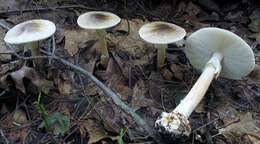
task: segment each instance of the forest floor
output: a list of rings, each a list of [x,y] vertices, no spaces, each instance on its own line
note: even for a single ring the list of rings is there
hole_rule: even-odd
[[[145,42],[138,35],[139,28],[144,24],[151,21],[165,21],[177,24],[185,29],[188,37],[192,32],[204,27],[220,27],[234,32],[246,41],[255,52],[256,66],[251,74],[241,80],[233,80],[220,78],[212,83],[203,100],[189,118],[192,128],[192,135],[186,139],[177,139],[176,143],[196,143],[200,144],[207,143],[227,144],[231,143],[252,144],[260,144],[260,2],[256,0],[227,1],[199,0],[168,0],[159,2],[151,0],[115,1],[109,0],[54,0],[50,1],[44,0],[0,0],[0,135],[0,143],[6,144],[21,143],[29,144],[42,143],[63,143],[74,144],[115,143],[119,144],[128,143],[136,144],[163,143],[173,143],[164,135],[163,139],[149,134],[154,133],[154,122],[163,111],[171,112],[189,90],[201,73],[192,67],[184,52],[185,46],[183,42],[168,45],[165,65],[160,71],[156,71],[156,50],[152,45]],[[47,19],[52,21],[56,24],[57,30],[54,36],[41,42],[42,55],[54,55],[73,64],[76,68],[50,56],[42,59],[42,65],[34,67],[30,58],[30,52],[24,52],[23,46],[17,46],[7,45],[3,39],[8,29],[19,23],[32,19]],[[107,38],[110,55],[109,64],[105,67],[100,64],[97,38],[94,32],[89,30],[84,30],[77,25],[77,19],[80,14],[93,10],[113,12],[122,18],[121,24],[108,30]],[[142,117],[152,132],[145,132],[128,113],[123,110],[78,68],[82,68],[95,76],[118,95],[122,101],[130,106],[136,113]]]

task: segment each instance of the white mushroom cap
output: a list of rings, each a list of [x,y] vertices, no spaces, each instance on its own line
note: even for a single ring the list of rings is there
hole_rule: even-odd
[[[215,52],[219,52],[223,55],[222,66],[222,70],[220,75],[226,78],[235,79],[240,79],[250,73],[253,69],[255,65],[255,61],[254,54],[252,50],[248,44],[241,38],[235,34],[227,30],[222,29],[218,28],[204,28],[195,32],[188,37],[186,43],[186,54],[191,63],[195,68],[199,69],[203,69],[208,61]]]
[[[35,20],[31,20],[23,22],[15,26],[7,32],[5,36],[4,41],[10,44],[21,44],[33,42],[42,40],[47,38],[51,36],[55,33],[56,29],[56,27],[54,23],[48,20],[45,20],[37,19]]]
[[[186,31],[181,27],[174,24],[165,22],[157,21],[158,22],[154,22],[148,23],[142,26],[139,31],[139,34],[142,39],[149,43],[156,44],[167,44],[176,42],[182,39],[183,39],[186,34]]]
[[[79,26],[85,29],[95,29],[93,30],[100,29],[105,29],[110,28],[118,24],[122,20],[118,16],[114,14],[109,12],[97,11],[93,11],[91,12],[87,12],[83,14],[78,17],[77,22]]]

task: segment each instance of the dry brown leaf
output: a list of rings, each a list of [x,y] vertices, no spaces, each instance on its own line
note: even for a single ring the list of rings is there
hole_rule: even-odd
[[[135,111],[136,110],[137,110],[141,108],[142,107],[151,107],[153,105],[153,101],[150,99],[146,98],[146,95],[148,91],[148,89],[146,88],[143,80],[139,80],[141,81],[138,81],[134,87],[133,91],[132,102],[131,100],[131,105]]]
[[[257,120],[253,119],[252,114],[249,112],[245,113],[240,113],[239,116],[240,121],[229,125],[226,127],[219,129],[219,132],[223,134],[225,136],[229,136],[229,134],[241,135],[250,134],[255,133],[253,134],[260,135],[260,128],[257,126],[256,121]]]
[[[4,35],[5,37],[5,32],[3,28],[0,27],[0,38],[1,36],[0,43],[0,53],[12,52],[9,50],[8,50],[3,39]],[[7,54],[0,54],[0,61],[7,60],[11,59],[11,55]]]
[[[72,93],[72,86],[70,81],[64,80],[59,79],[58,86],[59,92],[61,95],[68,96]]]
[[[14,122],[19,124],[23,124],[28,122],[28,120],[26,116],[26,113],[20,109],[16,109],[13,114],[13,120]]]
[[[23,66],[23,67],[16,71],[9,74],[12,79],[15,83],[16,88],[25,93],[25,87],[23,82],[23,78],[27,78],[27,79],[31,80],[31,81],[38,89],[44,91],[42,92],[48,93],[49,89],[49,88],[53,87],[53,83],[50,81],[44,79],[40,77],[38,73],[35,70],[35,69],[25,66]]]
[[[0,77],[6,75],[9,71],[13,71],[21,66],[22,62],[23,61],[17,60],[19,61],[13,61],[6,64],[1,64],[0,67]]]
[[[1,110],[1,111],[5,111],[5,115],[2,116],[1,119],[0,127],[2,128],[11,129],[9,128],[14,128],[14,124],[15,120],[17,120],[23,123],[23,122],[27,122],[27,119],[24,112],[14,112],[14,114],[9,113],[9,111],[7,110],[2,110],[3,108]],[[28,131],[29,127],[17,127],[17,129],[13,131],[6,133],[6,136],[9,141],[10,142],[15,143],[24,141],[28,133]],[[14,115],[15,113],[16,115],[16,116]]]
[[[252,144],[260,144],[260,138],[259,134],[258,136],[250,134],[248,135],[247,135]]]
[[[129,87],[124,84],[125,79],[121,76],[116,74],[112,74],[108,75],[109,77],[109,78],[106,83],[107,83],[108,86],[114,89],[115,89],[116,92],[120,94],[118,95],[120,95],[122,100],[127,100],[131,97],[133,92],[132,91]]]
[[[128,127],[135,126],[135,123],[131,117],[127,114],[123,112],[122,111],[119,107],[114,104],[111,99],[106,100],[108,99],[104,97],[100,99],[99,100],[99,101],[95,106],[96,113],[92,113],[92,116],[99,119],[101,116],[104,127],[106,130],[107,131],[115,133],[120,131],[122,127]]]
[[[170,69],[171,67],[171,71],[174,73],[174,77],[178,79],[179,80],[183,80],[184,75],[184,71],[183,67],[182,67],[179,65],[175,64],[171,64]]]
[[[64,49],[67,50],[68,54],[71,56],[73,56],[78,52],[80,43],[86,42],[97,38],[96,37],[95,31],[79,29],[80,28],[65,28],[64,32],[65,38],[65,44]]]
[[[162,75],[164,78],[164,79],[168,80],[172,80],[173,76],[173,73],[166,67],[164,67],[161,71]]]
[[[138,33],[140,27],[146,23],[145,21],[138,19],[131,19],[133,20],[129,20],[130,27],[130,31],[129,35],[125,36],[126,35],[122,36],[109,35],[108,38],[108,39],[116,45],[117,51],[121,51],[121,53],[132,56],[133,58],[134,64],[144,65],[148,63],[151,58],[150,55],[151,57],[150,53],[153,53],[155,50],[152,45],[147,43],[141,39]],[[127,29],[127,21],[123,19],[119,26],[114,29],[117,30],[122,30],[126,31]]]
[[[260,83],[260,65],[256,64],[254,70],[250,73],[249,78],[253,81],[259,83]]]
[[[25,127],[23,128],[17,129],[16,131],[12,131],[9,133],[7,135],[8,140],[9,140],[15,143],[22,142],[24,142],[29,132],[29,127]]]
[[[88,134],[89,139],[88,144],[93,144],[98,142],[102,140],[103,139],[110,138],[110,136],[108,136],[105,130],[101,127],[100,123],[98,123],[95,119],[95,121],[91,119],[87,119],[87,120],[83,122],[80,126],[80,131],[81,135],[85,136],[87,132]]]
[[[132,19],[128,21],[130,25],[130,31],[129,33],[130,37],[137,38],[139,37],[138,31],[142,26],[143,25],[149,21],[144,21],[140,19]],[[119,25],[114,29],[117,30],[126,31],[128,30],[128,26],[127,21],[126,19],[122,19],[120,23],[120,25]]]

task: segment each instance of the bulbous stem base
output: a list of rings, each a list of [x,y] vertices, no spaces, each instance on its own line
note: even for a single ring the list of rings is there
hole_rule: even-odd
[[[187,137],[189,136],[191,132],[191,128],[189,122],[185,116],[179,113],[173,112],[168,113],[164,112],[163,112],[160,117],[156,120],[155,124],[155,128],[161,133],[166,134],[170,134],[171,136],[172,137],[177,138],[185,136]]]

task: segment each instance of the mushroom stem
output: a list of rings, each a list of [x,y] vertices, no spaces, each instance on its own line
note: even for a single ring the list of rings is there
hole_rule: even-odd
[[[39,42],[37,41],[35,42],[31,42],[25,45],[25,49],[28,50],[28,48],[31,52],[31,56],[36,57],[34,56],[39,56],[40,55]],[[40,59],[36,59],[32,61],[34,62],[33,63],[34,67],[35,67],[42,62],[41,61]]]
[[[171,132],[175,134],[181,134],[189,135],[190,131],[188,120],[187,120],[190,115],[203,98],[206,92],[214,77],[217,77],[221,71],[221,62],[224,56],[220,53],[214,53],[213,55],[206,65],[201,75],[192,88],[186,96],[181,102],[172,112],[168,113],[163,113],[160,119],[157,120],[155,125],[160,129],[164,130],[171,133]]]
[[[158,71],[161,67],[163,67],[165,60],[165,56],[167,45],[165,44],[155,44],[155,46],[157,49],[157,67]]]
[[[34,56],[39,56],[40,54],[39,46],[39,42],[32,42],[28,44],[28,48],[29,47],[31,51],[31,55]]]
[[[105,38],[106,34],[106,31],[103,29],[99,30],[96,30],[97,35],[99,38],[100,45],[101,59],[101,63],[102,65],[106,65],[107,64],[109,59],[109,55],[107,47],[107,43]]]

